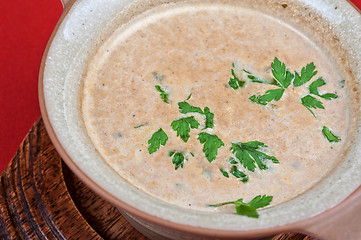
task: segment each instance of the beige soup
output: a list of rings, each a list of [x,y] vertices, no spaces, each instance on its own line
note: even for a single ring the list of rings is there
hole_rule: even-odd
[[[225,211],[206,207],[211,204],[243,198],[248,201],[257,195],[264,194],[274,196],[272,206],[293,198],[311,188],[332,170],[337,164],[347,137],[349,114],[345,89],[342,85],[343,79],[335,64],[322,49],[301,33],[279,20],[255,11],[221,5],[201,5],[178,5],[162,8],[125,26],[121,26],[97,52],[89,64],[82,97],[82,115],[90,138],[103,159],[120,175],[139,189],[162,200],[184,207],[210,211]],[[236,74],[244,79],[243,67],[266,80],[272,80],[271,63],[276,55],[292,71],[300,71],[307,63],[314,62],[318,73],[307,85],[295,88],[291,85],[280,100],[264,106],[251,102],[248,98],[256,93],[260,94],[275,87],[267,84],[246,82],[245,87],[235,90],[229,87],[228,82],[231,76],[232,63],[235,63]],[[244,183],[231,175],[226,179],[218,169],[230,170],[231,165],[228,160],[233,155],[230,151],[231,142],[246,142],[254,140],[262,142],[269,146],[266,153],[279,159],[279,164],[267,163],[269,169],[264,171],[257,168],[255,173],[239,168],[250,177],[248,183]],[[314,109],[317,119],[301,104],[300,98],[308,94],[308,84],[319,77],[323,77],[327,84],[319,89],[321,93],[337,93],[338,98],[330,101],[322,100],[326,109]],[[218,150],[217,158],[211,163],[207,161],[197,136],[201,131],[216,134],[226,144]],[[207,106],[214,115],[214,128],[204,130],[204,117],[199,114],[180,114],[177,104],[187,98],[192,93],[189,104],[203,108]],[[184,116],[194,116],[201,124],[200,128],[191,130],[188,142],[184,143],[171,128],[171,122]],[[148,153],[148,140],[161,127],[169,137],[167,144],[152,154]],[[183,152],[186,158],[183,167],[176,170],[168,153],[175,150]],[[342,139],[339,143],[330,144],[320,131],[324,125]],[[154,85],[159,85],[169,94],[170,104],[163,102]]]

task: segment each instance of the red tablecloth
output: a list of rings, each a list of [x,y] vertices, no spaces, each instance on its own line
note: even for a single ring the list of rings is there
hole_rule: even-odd
[[[62,11],[62,6],[59,0],[10,0],[12,1],[1,0],[0,3],[0,67],[0,153],[0,173],[4,170],[8,163],[16,152],[20,143],[36,119],[40,116],[40,112],[38,104],[37,89],[38,73],[41,60],[44,49],[54,27]],[[360,8],[361,8],[361,0],[351,0]]]

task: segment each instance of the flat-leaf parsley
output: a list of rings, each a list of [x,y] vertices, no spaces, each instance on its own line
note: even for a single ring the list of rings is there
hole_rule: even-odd
[[[341,141],[341,138],[340,138],[332,133],[329,128],[328,128],[325,126],[323,126],[322,132],[325,137],[326,137],[329,142],[337,142]]]
[[[258,215],[257,209],[265,207],[269,205],[273,199],[273,196],[261,195],[259,195],[254,198],[248,203],[245,203],[242,198],[235,201],[220,203],[221,204],[208,205],[211,207],[218,207],[226,205],[233,204],[235,205],[236,213],[236,214],[254,218],[259,218],[259,213]]]
[[[158,131],[156,131],[148,141],[149,146],[148,148],[149,154],[151,154],[155,152],[159,149],[160,145],[165,145],[168,139],[168,137],[167,135],[161,127]]]
[[[318,78],[318,79],[311,83],[309,87],[310,93],[318,96],[324,99],[329,100],[338,98],[338,95],[332,93],[320,94],[318,90],[319,87],[326,85],[325,80],[324,82],[323,78]]]
[[[260,151],[263,148],[268,148],[265,144],[258,141],[250,141],[252,142],[240,143],[241,142],[232,143],[231,152],[235,154],[235,158],[247,169],[253,172],[255,171],[255,162],[261,170],[265,170],[269,168],[265,164],[265,160],[270,160],[274,163],[279,163],[279,162],[274,156],[270,156]]]
[[[183,168],[184,161],[184,157],[183,153],[179,152],[170,152],[169,155],[171,158],[173,155],[172,163],[174,164],[175,168],[176,171],[179,167]]]
[[[187,117],[176,120],[171,123],[171,126],[173,130],[177,132],[177,136],[180,136],[183,141],[186,142],[187,142],[190,136],[190,128],[195,129],[197,129],[198,128],[200,124],[199,123],[194,117],[195,116],[189,116],[191,117]]]
[[[159,85],[155,85],[156,90],[159,92],[160,92],[161,99],[166,103],[169,104],[169,94],[164,91]]]
[[[218,152],[218,148],[219,148],[225,145],[224,144],[222,140],[216,135],[214,135],[207,133],[203,132],[198,135],[198,138],[201,144],[204,144],[203,148],[203,152],[204,152],[206,157],[209,162],[212,162],[216,157]]]
[[[245,81],[242,80],[237,77],[235,73],[234,67],[235,67],[234,63],[232,63],[232,67],[231,72],[232,77],[230,79],[228,83],[230,87],[234,89],[234,90],[238,90],[236,89],[243,87],[245,85]]]

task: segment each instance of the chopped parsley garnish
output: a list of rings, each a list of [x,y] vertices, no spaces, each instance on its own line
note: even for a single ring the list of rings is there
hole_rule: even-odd
[[[172,162],[174,164],[175,168],[176,171],[179,167],[183,168],[184,161],[184,157],[183,153],[179,152],[170,152],[169,155],[171,158],[173,155]]]
[[[149,154],[151,154],[155,152],[159,149],[160,145],[165,145],[168,139],[168,137],[167,135],[161,127],[158,131],[156,131],[148,141],[149,146],[148,149]]]
[[[245,81],[242,80],[237,77],[235,73],[234,67],[235,67],[234,63],[232,63],[232,67],[231,71],[232,77],[230,79],[228,83],[230,87],[234,89],[234,90],[238,90],[236,89],[243,87],[245,85]]]
[[[329,128],[328,128],[325,126],[323,126],[322,132],[325,137],[326,137],[329,142],[337,142],[341,141],[341,138],[340,138],[332,133]]]
[[[214,117],[214,113],[211,113],[208,107],[205,107],[204,110],[204,115],[206,116],[205,129],[208,128],[212,128],[214,127],[214,123],[213,121]]]
[[[203,152],[204,152],[206,157],[209,162],[212,162],[216,157],[218,152],[218,148],[219,148],[225,145],[224,144],[222,140],[216,135],[214,135],[207,133],[203,132],[198,135],[198,139],[202,145],[203,144],[204,144],[203,148]]]
[[[266,105],[272,101],[279,101],[282,97],[285,91],[290,85],[293,80],[293,85],[296,87],[300,86],[310,81],[317,73],[316,68],[313,62],[310,63],[303,67],[300,74],[296,71],[293,75],[286,67],[285,64],[280,61],[276,56],[271,64],[272,72],[275,83],[270,83],[279,87],[278,88],[269,90],[263,95],[253,95],[248,99],[255,103],[262,105]],[[318,90],[319,87],[323,86],[327,83],[320,77],[309,85],[310,94],[320,97],[324,99],[329,100],[338,98],[338,95],[333,93],[320,94]],[[324,109],[323,103],[314,97],[315,96],[307,95],[303,97],[302,96],[301,101],[302,105],[306,107],[310,111],[312,115],[316,118],[316,116],[312,110],[312,109]],[[255,78],[255,77],[251,75],[250,79]],[[245,71],[245,72],[249,74],[251,72]]]
[[[228,172],[222,169],[220,169],[220,171],[223,175],[224,176],[228,178],[229,178],[229,176]]]
[[[248,203],[245,203],[242,198],[235,201],[229,202],[219,203],[221,204],[208,205],[211,207],[218,207],[226,205],[233,204],[235,205],[236,213],[236,214],[249,217],[255,218],[259,218],[259,213],[258,215],[257,209],[265,207],[269,205],[273,199],[273,196],[261,195],[259,195],[254,198]]]
[[[232,156],[229,160],[230,163],[233,164],[238,164],[238,161],[233,157]]]
[[[192,93],[190,93],[185,101],[187,101],[192,97]]]
[[[267,81],[256,76],[252,73],[247,70],[243,69],[244,72],[247,73],[247,76],[250,81],[256,83],[262,83],[271,84],[271,83]]]
[[[240,143],[241,142],[232,143],[231,151],[234,155],[235,153],[235,158],[247,169],[253,172],[255,171],[256,164],[261,170],[265,170],[269,168],[265,164],[265,160],[270,160],[274,163],[279,163],[279,162],[274,156],[270,156],[259,150],[261,150],[268,147],[265,144],[258,141],[250,141],[252,142]]]
[[[213,122],[214,117],[214,113],[210,112],[210,109],[207,107],[204,108],[204,112],[200,107],[193,106],[186,102],[190,97],[185,101],[181,102],[178,103],[178,104],[180,111],[180,113],[186,114],[189,113],[198,113],[203,115],[206,117],[205,128],[213,128],[214,126],[214,120]]]
[[[180,111],[180,113],[186,114],[189,113],[197,113],[204,114],[201,108],[190,105],[188,102],[184,101],[183,102],[179,102],[178,104]]]
[[[274,100],[275,101],[279,101],[283,95],[285,91],[285,89],[289,87],[294,77],[294,75],[288,70],[286,68],[285,64],[279,61],[280,60],[276,57],[275,56],[273,63],[271,64],[273,77],[275,82],[274,85],[278,86],[278,88],[269,90],[263,95],[253,95],[249,98],[251,101],[261,105],[266,105],[270,102]]]
[[[249,99],[253,102],[257,103],[261,105],[268,105],[266,104],[273,100],[278,101],[282,96],[285,90],[282,88],[277,88],[279,89],[274,89],[266,91],[267,92],[263,95],[255,96],[257,95],[252,95]]]
[[[186,142],[187,142],[190,136],[190,128],[195,129],[197,129],[198,128],[200,124],[199,123],[194,117],[195,116],[189,116],[191,117],[187,117],[176,120],[171,123],[171,126],[173,130],[177,132],[177,136],[180,136],[183,141]]]
[[[287,70],[284,63],[280,62],[278,58],[276,57],[275,57],[273,62],[271,65],[272,69],[272,73],[274,78],[277,82],[280,87],[284,88],[288,88],[288,87],[291,83],[292,79],[293,81],[294,75],[288,70]]]
[[[134,127],[135,129],[143,127],[147,125],[148,124],[141,124],[139,125],[138,125]]]
[[[314,97],[310,95],[307,95],[301,99],[302,105],[303,105],[311,112],[314,117],[316,117],[311,108],[318,109],[316,108],[323,109],[324,109],[323,103],[322,102],[318,100]]]
[[[248,182],[248,176],[244,173],[238,169],[237,164],[239,164],[239,161],[236,160],[236,158],[232,157],[229,159],[229,163],[231,163],[233,165],[230,171],[229,172],[231,174],[235,177],[237,178],[244,183]],[[221,170],[222,174],[228,178],[229,176],[228,172],[227,172],[223,170]],[[226,172],[227,176],[225,174]]]
[[[169,104],[169,94],[164,91],[159,85],[155,85],[156,90],[159,92],[160,92],[161,99],[166,103]]]
[[[315,66],[313,62],[310,63],[305,66],[307,67],[303,67],[301,71],[301,75],[296,72],[295,73],[295,78],[293,83],[295,87],[301,86],[302,85],[310,80],[311,80],[311,78],[317,74],[317,71],[315,71]]]
[[[325,80],[324,82],[323,78],[319,78],[312,83],[311,83],[309,87],[310,93],[318,96],[324,99],[329,100],[338,98],[338,95],[332,93],[320,94],[318,90],[319,87],[326,85]]]
[[[230,173],[235,177],[241,179],[239,180],[245,183],[248,182],[248,176],[237,168],[238,167],[234,165],[231,170]]]

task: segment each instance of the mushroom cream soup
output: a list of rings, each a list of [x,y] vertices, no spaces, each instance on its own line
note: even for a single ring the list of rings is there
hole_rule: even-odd
[[[207,211],[225,211],[224,208],[211,208],[207,205],[244,198],[247,202],[257,195],[273,195],[272,205],[276,205],[291,199],[311,188],[335,168],[340,160],[347,137],[350,113],[343,77],[332,59],[308,37],[280,20],[256,11],[233,6],[212,4],[175,4],[167,7],[163,6],[120,27],[111,36],[97,51],[90,61],[84,81],[82,100],[82,115],[89,137],[104,160],[121,176],[139,189],[161,200],[184,207]],[[254,95],[262,95],[268,90],[280,87],[271,84],[252,82],[243,69],[262,79],[271,82],[273,78],[271,64],[276,56],[291,72],[300,74],[303,67],[313,62],[318,73],[307,83],[297,87],[292,83],[278,101],[271,101],[266,105],[258,104],[248,99]],[[239,164],[238,169],[248,176],[246,183],[231,174],[232,164],[229,159],[235,156],[230,150],[232,143],[258,141],[268,145],[260,150],[280,162],[264,161],[268,169],[262,170],[256,166],[254,173]],[[320,94],[329,93],[337,94],[337,98],[329,100],[314,96],[323,103],[324,109],[307,109],[300,100],[310,93],[309,85],[321,76],[326,84],[318,88]],[[197,137],[202,131],[217,136],[225,145],[218,148],[216,159],[210,162],[203,151],[204,144]],[[201,125],[191,128],[187,142],[183,141],[172,128],[171,123],[176,120],[191,116]],[[181,113],[178,104],[184,101],[203,110],[206,106],[214,116],[214,126],[206,129],[204,113]],[[161,128],[169,139],[154,153],[150,154],[148,140]],[[229,82],[233,68],[235,76],[246,83],[238,89],[230,88]],[[342,140],[335,143],[329,142],[322,132],[324,125]],[[171,152],[183,153],[184,163],[176,169]],[[168,104],[161,98],[161,91],[168,95]],[[220,170],[228,172],[229,177],[224,176]]]

